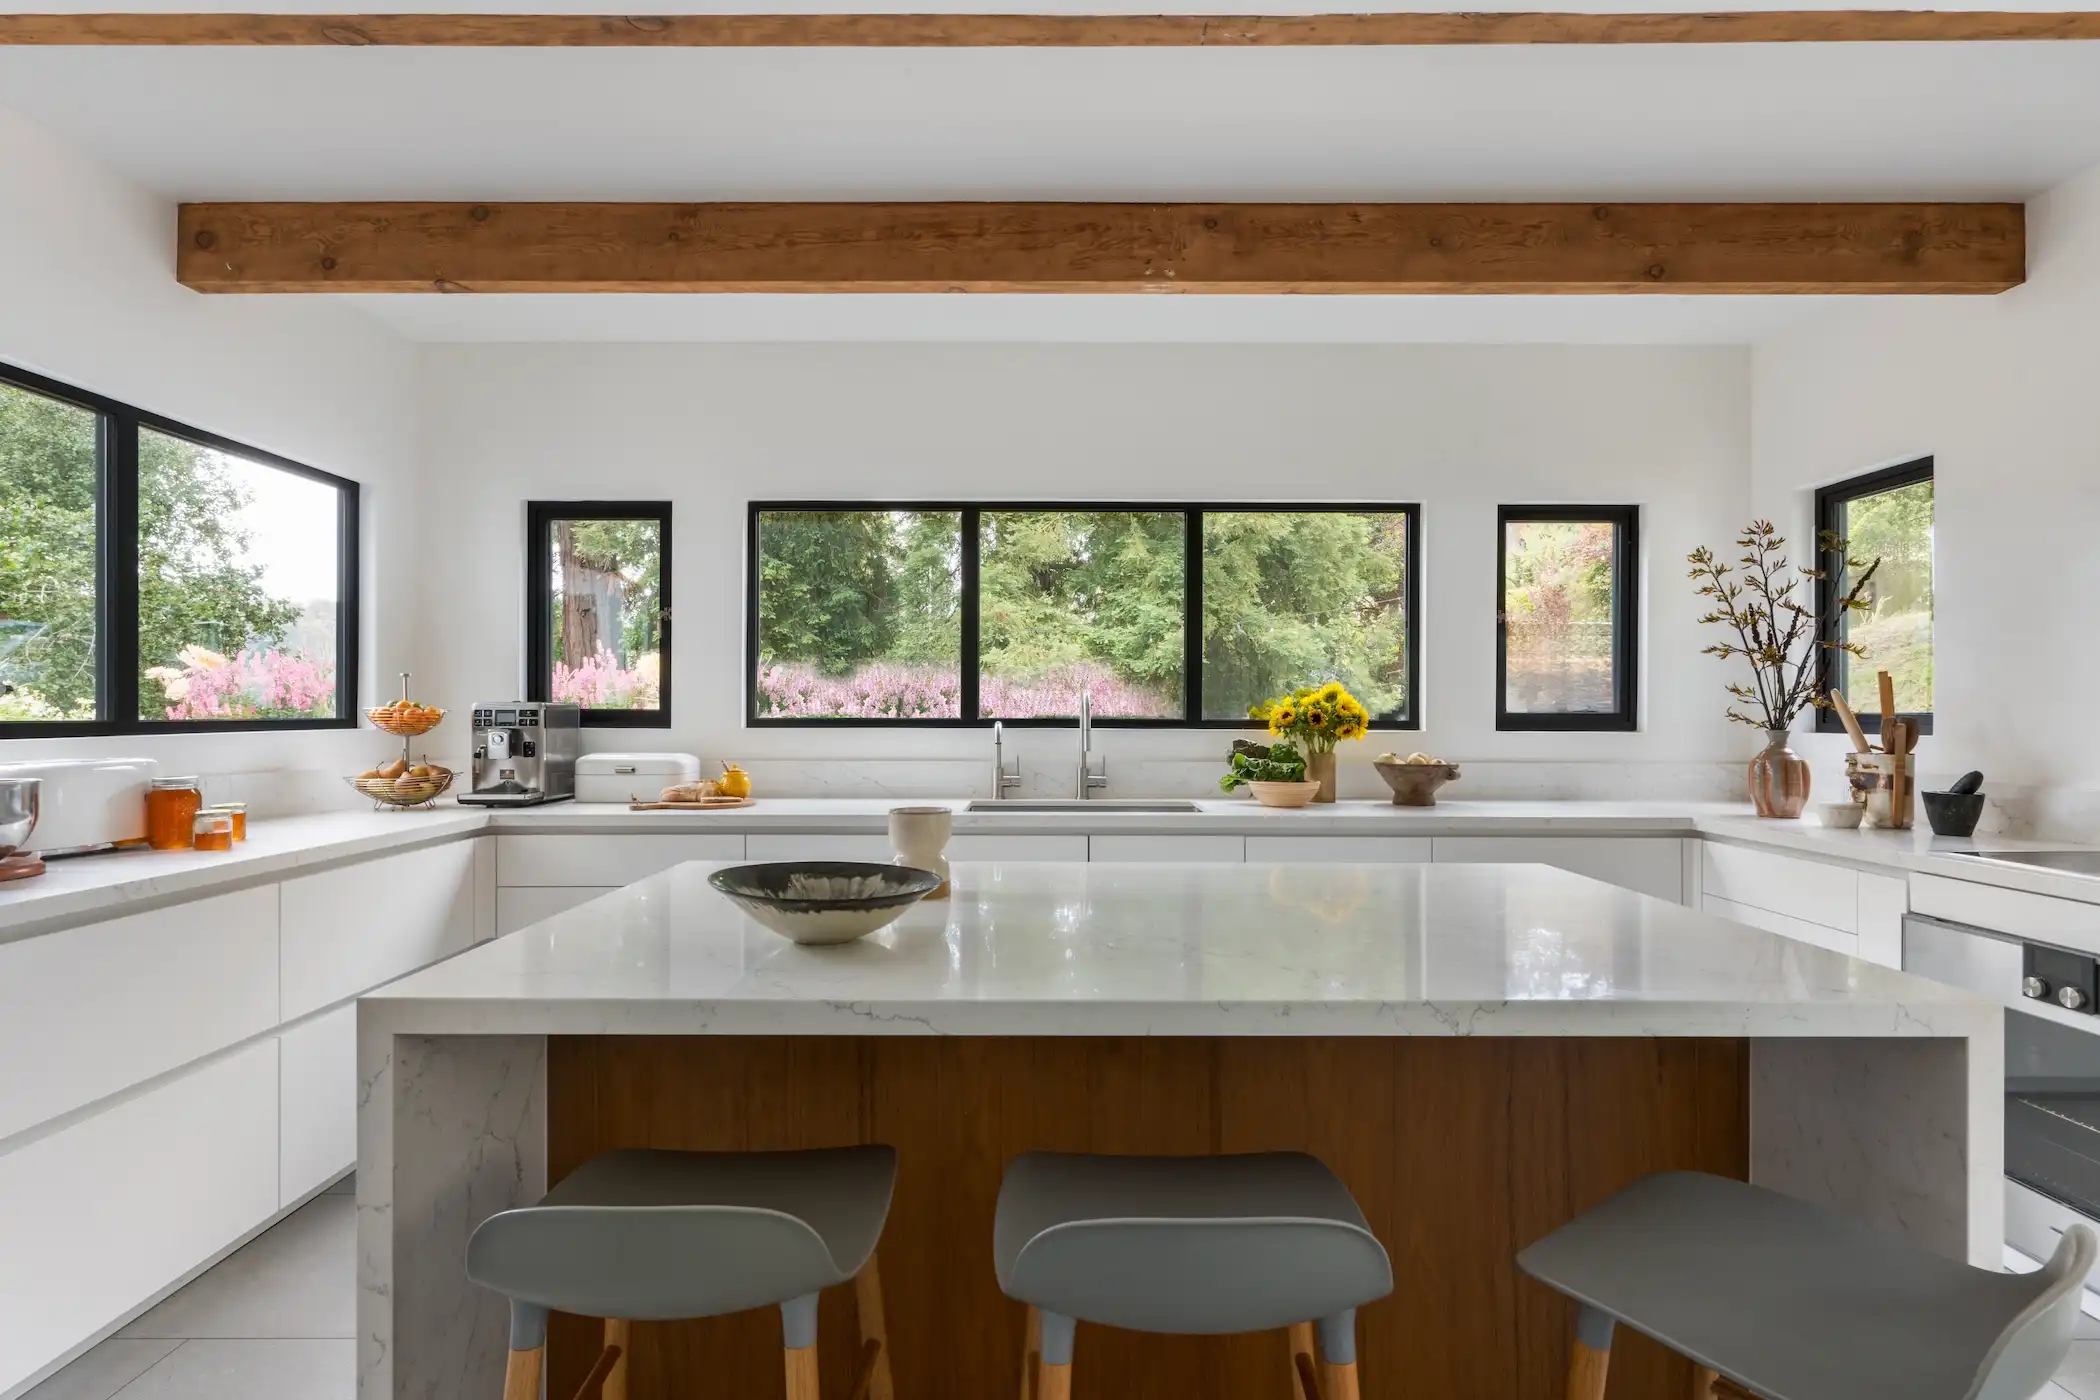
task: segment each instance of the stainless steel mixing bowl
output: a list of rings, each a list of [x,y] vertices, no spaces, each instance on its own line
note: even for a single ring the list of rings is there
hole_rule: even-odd
[[[27,842],[38,820],[41,779],[0,779],[0,860],[12,855]]]

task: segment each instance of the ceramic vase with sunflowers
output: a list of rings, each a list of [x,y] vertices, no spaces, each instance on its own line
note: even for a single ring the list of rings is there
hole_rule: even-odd
[[[1307,756],[1306,778],[1320,784],[1315,803],[1334,803],[1337,794],[1335,749],[1340,742],[1363,739],[1369,727],[1368,709],[1336,681],[1320,686],[1302,688],[1250,708],[1250,717],[1265,722],[1270,736],[1296,744]]]

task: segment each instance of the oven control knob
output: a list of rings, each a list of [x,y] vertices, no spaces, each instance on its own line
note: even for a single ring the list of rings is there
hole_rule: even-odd
[[[2030,975],[2024,978],[2022,989],[2024,997],[2031,999],[2044,1000],[2049,998],[2052,990],[2048,983],[2041,977]]]
[[[2074,1011],[2087,1010],[2090,1004],[2090,999],[2083,989],[2075,986],[2063,986],[2056,991],[2056,1001],[2066,1009]]]

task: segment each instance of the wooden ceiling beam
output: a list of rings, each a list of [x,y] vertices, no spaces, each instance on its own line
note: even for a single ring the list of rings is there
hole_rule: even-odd
[[[2100,40],[2100,12],[1800,10],[1692,13],[1355,13],[1288,16],[969,14],[661,14],[657,15],[100,13],[0,15],[0,45],[582,47],[1210,47],[1923,42]]]
[[[176,269],[181,283],[202,292],[1106,293],[1997,293],[2024,279],[2024,208],[2017,204],[1104,204],[1039,203],[508,203],[221,203],[181,206]]]

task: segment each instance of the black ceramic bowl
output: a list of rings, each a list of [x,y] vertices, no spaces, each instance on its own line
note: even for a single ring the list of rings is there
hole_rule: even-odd
[[[709,884],[736,902],[764,926],[800,944],[846,943],[882,928],[940,885],[938,875],[912,867],[864,862],[816,861],[784,861],[732,867],[710,873]]]
[[[1930,829],[1937,835],[1949,837],[1967,837],[1973,834],[1984,809],[1985,797],[1982,793],[1959,794],[1948,792],[1925,791],[1920,794]]]

